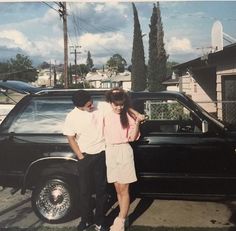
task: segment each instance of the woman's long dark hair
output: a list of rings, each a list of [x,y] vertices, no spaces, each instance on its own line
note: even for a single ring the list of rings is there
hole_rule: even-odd
[[[110,103],[119,104],[125,105],[124,106],[124,107],[120,114],[120,118],[121,124],[123,128],[127,128],[129,124],[128,119],[127,113],[129,113],[130,103],[129,97],[127,93],[121,88],[114,88],[110,90],[106,93],[106,101]]]

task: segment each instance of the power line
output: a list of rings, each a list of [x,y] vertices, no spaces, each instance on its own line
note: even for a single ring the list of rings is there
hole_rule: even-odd
[[[59,11],[47,3],[45,2],[41,2],[47,5],[49,7],[54,10],[58,13],[59,13]]]
[[[67,74],[68,66],[68,40],[67,23],[67,15],[66,2],[54,2],[59,8],[58,10],[53,7],[47,3],[46,2],[42,2],[54,10],[58,13],[59,13],[60,18],[62,18],[63,22],[63,27],[64,45],[64,88],[68,88],[68,78]]]

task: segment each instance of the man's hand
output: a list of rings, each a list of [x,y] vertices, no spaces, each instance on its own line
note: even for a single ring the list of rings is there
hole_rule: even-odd
[[[79,160],[81,160],[85,157],[84,156],[79,147],[76,141],[75,136],[67,136],[68,141],[71,148],[74,152]]]

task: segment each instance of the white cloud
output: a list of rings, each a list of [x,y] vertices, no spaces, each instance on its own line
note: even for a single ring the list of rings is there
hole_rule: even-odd
[[[80,39],[79,43],[82,47],[83,51],[84,50],[90,51],[92,55],[96,53],[96,57],[102,57],[103,55],[103,60],[99,58],[97,58],[96,63],[97,61],[100,65],[105,60],[107,61],[110,57],[116,53],[118,53],[126,59],[130,59],[130,57],[126,57],[127,54],[131,54],[132,48],[132,43],[127,43],[127,39],[125,35],[121,33],[113,33],[93,34],[87,33],[80,37]]]
[[[45,60],[46,60],[50,57],[52,58],[50,59],[58,60],[59,57],[61,57],[60,63],[63,59],[63,55],[64,43],[63,38],[58,39],[54,38],[47,38],[49,37],[40,38],[40,40],[34,40],[33,42],[25,36],[22,32],[15,30],[5,30],[0,32],[0,39],[1,45],[9,49],[15,48],[18,49],[18,48],[26,52],[27,55],[32,56],[36,56],[40,57]]]
[[[42,16],[44,17],[40,18],[42,24],[43,23],[49,24],[57,22],[59,19],[59,14],[52,9],[50,9]]]
[[[49,57],[55,55],[53,54],[57,54],[61,53],[63,58],[64,43],[63,39],[58,39],[45,37],[45,38],[35,42],[36,47],[38,51],[41,56],[47,56]]]
[[[193,53],[194,51],[193,47],[192,49],[191,41],[189,39],[185,38],[181,38],[171,37],[171,38],[167,43],[167,49],[169,54],[178,53]]]
[[[1,40],[6,42],[4,43],[6,44],[1,44],[9,48],[16,48],[21,47],[19,48],[23,49],[27,51],[31,51],[30,50],[32,46],[32,44],[24,35],[24,34],[19,31],[15,30],[3,30],[5,31],[1,31],[0,36]]]
[[[102,3],[70,3],[68,6],[68,15],[69,13],[68,22],[74,23],[75,20],[80,34],[87,33],[94,33],[109,32],[113,31],[122,30],[128,25],[129,21],[127,17],[129,14],[130,5],[125,4],[116,2],[106,2]],[[72,26],[74,25],[69,25]]]

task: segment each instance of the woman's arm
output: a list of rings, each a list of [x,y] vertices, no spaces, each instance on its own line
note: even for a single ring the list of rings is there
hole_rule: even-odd
[[[145,120],[145,115],[140,113],[132,108],[129,108],[129,113],[132,113],[130,114],[134,116],[134,120],[135,118],[137,121],[137,118],[140,122]]]
[[[141,121],[143,121],[139,119],[139,118],[138,116],[134,122],[135,123],[131,125],[131,128],[129,132],[129,136],[128,138],[129,142],[132,142],[136,140],[140,137],[140,132],[139,127]]]

